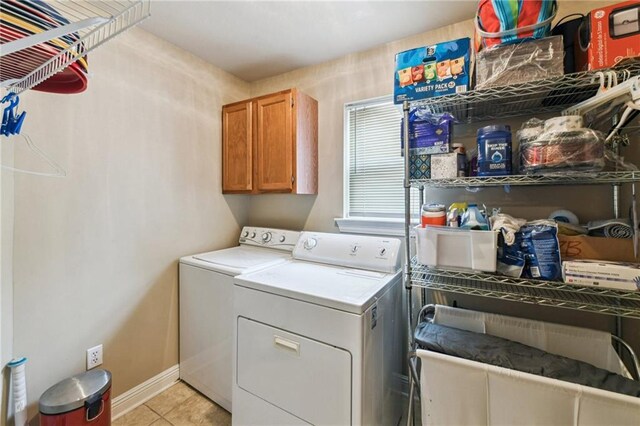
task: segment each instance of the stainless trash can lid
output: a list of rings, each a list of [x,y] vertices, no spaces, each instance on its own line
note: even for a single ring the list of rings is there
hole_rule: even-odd
[[[101,395],[111,386],[111,374],[108,370],[96,369],[70,377],[54,385],[45,391],[40,398],[39,405],[40,412],[44,414],[59,414],[72,411],[83,406],[85,401],[95,395]]]

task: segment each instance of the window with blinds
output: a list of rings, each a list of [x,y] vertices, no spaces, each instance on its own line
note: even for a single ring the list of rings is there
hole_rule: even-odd
[[[400,144],[402,111],[399,107],[393,104],[391,97],[348,105],[345,107],[346,131],[345,143],[347,152],[348,180],[345,189],[347,193],[345,199],[347,205],[345,209],[348,217],[391,218],[404,218],[404,191],[403,187],[404,165]],[[418,197],[417,190],[412,190],[412,212],[417,212]]]

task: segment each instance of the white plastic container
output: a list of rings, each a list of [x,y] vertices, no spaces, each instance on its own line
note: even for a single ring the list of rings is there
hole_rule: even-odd
[[[431,226],[425,227],[418,226],[415,228],[416,234],[416,251],[418,262],[428,266],[448,268],[468,269],[476,271],[495,272],[497,261],[497,245],[498,231],[480,231],[446,227]]]

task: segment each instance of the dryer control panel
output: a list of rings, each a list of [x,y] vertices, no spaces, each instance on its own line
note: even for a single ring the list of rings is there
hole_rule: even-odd
[[[295,259],[381,272],[393,273],[400,269],[400,258],[401,240],[394,238],[311,232],[302,232],[293,253]]]
[[[269,228],[251,227],[244,226],[239,238],[240,244],[264,247],[289,251],[292,251],[298,241],[301,232]]]

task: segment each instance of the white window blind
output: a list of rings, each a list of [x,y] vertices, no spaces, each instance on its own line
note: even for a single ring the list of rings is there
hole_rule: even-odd
[[[391,98],[346,106],[345,115],[347,121],[346,132],[346,140],[348,157],[347,211],[349,217],[363,217],[404,218],[404,191],[403,187],[404,167],[404,160],[401,154],[401,125],[402,113],[400,108],[393,104]],[[418,192],[412,189],[412,214],[417,214]]]

